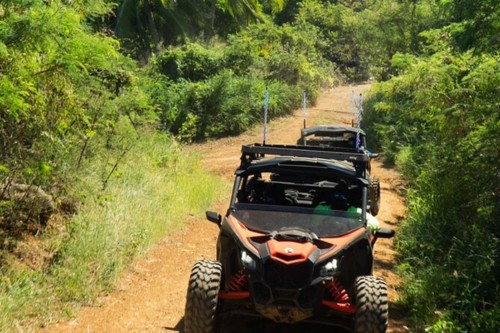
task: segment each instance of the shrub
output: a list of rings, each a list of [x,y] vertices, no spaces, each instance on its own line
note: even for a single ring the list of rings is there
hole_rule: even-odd
[[[198,141],[216,137],[239,134],[246,130],[263,119],[263,101],[267,84],[258,78],[247,76],[243,77],[237,76],[230,70],[225,70],[206,81],[194,83],[185,82],[168,86],[170,99],[162,107],[161,119],[163,127],[168,129],[185,141]],[[302,93],[299,88],[276,81],[268,85],[271,97],[269,108],[269,114],[270,118],[284,115],[300,106]]]
[[[214,47],[208,48],[196,43],[186,43],[179,47],[170,47],[163,51],[154,61],[157,72],[174,81],[177,81],[182,79],[192,81],[199,81],[207,79],[216,74],[224,67],[221,51]]]
[[[286,24],[280,27],[267,24],[253,25],[239,35],[230,36],[225,54],[226,63],[238,75],[251,75],[270,81],[281,81],[289,85],[296,85],[315,96],[320,87],[334,83],[338,76],[333,65],[324,59],[319,51],[319,47],[321,43],[318,31],[313,25],[305,24],[295,26]]]
[[[270,92],[269,118],[285,115],[301,106],[303,91],[307,93],[309,101],[313,104],[322,86],[333,83],[335,72],[333,67],[322,60],[317,51],[318,36],[312,26],[295,27],[288,25],[280,27],[269,24],[257,24],[238,34],[230,37],[227,46],[215,52],[193,43],[180,48],[171,48],[159,57],[150,71],[146,90],[151,95],[159,115],[162,128],[171,132],[188,142],[204,140],[210,138],[239,134],[263,119],[263,102],[266,86]],[[155,72],[156,67],[160,69],[160,74]]]
[[[367,104],[370,124],[378,129],[378,140],[388,155],[399,163],[404,176],[413,184],[409,197],[409,215],[400,229],[397,245],[404,273],[403,300],[412,311],[415,326],[421,331],[427,325],[433,331],[495,332],[499,319],[493,319],[492,314],[498,313],[499,277],[498,251],[499,247],[500,181],[499,175],[500,113],[493,111],[499,108],[496,89],[500,84],[500,77],[496,74],[500,69],[498,56],[473,57],[471,53],[458,55],[442,52],[426,59],[416,60],[404,74],[376,87],[372,101]],[[444,317],[439,317],[435,313],[442,313]]]

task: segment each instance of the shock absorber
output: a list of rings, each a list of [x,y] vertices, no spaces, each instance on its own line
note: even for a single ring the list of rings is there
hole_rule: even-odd
[[[347,303],[350,301],[347,292],[342,285],[341,282],[334,278],[332,278],[328,284],[326,286],[327,289],[330,293],[334,301],[340,303]]]
[[[247,278],[244,274],[242,269],[235,273],[229,284],[229,290],[233,292],[238,291],[242,291],[247,284]]]

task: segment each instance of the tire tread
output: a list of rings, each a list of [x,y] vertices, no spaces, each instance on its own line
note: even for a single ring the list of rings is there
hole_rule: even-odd
[[[184,322],[184,333],[215,333],[216,319],[219,291],[222,274],[222,267],[219,262],[211,260],[199,260],[193,267],[190,276],[185,309]]]

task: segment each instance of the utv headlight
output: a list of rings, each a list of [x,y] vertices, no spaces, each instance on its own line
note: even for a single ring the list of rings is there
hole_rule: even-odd
[[[320,275],[320,276],[325,277],[332,277],[337,272],[338,266],[338,260],[336,259],[332,259],[332,260],[327,262],[322,268],[321,266]]]
[[[254,271],[256,268],[256,263],[254,259],[249,255],[248,255],[246,251],[241,251],[241,262],[244,267],[245,268],[251,271]]]

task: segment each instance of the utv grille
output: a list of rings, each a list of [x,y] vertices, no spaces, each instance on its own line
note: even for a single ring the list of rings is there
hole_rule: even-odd
[[[253,284],[252,293],[256,303],[262,305],[268,305],[272,304],[277,306],[286,307],[295,307],[303,309],[312,309],[322,298],[323,286],[320,284],[302,289],[295,290],[274,288],[272,291],[265,283],[257,282]]]
[[[307,262],[293,265],[285,265],[273,260],[268,260],[264,266],[264,279],[272,288],[289,289],[294,289],[301,288],[307,285],[310,279],[311,271],[310,265]]]

